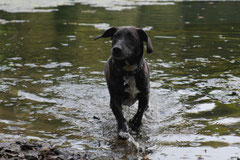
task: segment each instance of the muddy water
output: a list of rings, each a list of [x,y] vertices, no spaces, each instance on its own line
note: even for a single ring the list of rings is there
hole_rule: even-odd
[[[176,159],[205,159],[209,160],[222,159],[235,159],[240,156],[240,117],[240,69],[240,35],[239,2],[199,2],[119,1],[83,1],[77,4],[72,1],[63,0],[57,4],[49,4],[45,1],[36,4],[29,0],[27,5],[7,1],[0,3],[0,63],[0,140],[25,138],[51,142],[57,146],[70,147],[80,152],[88,152],[92,159],[139,159],[143,158],[171,160]],[[141,133],[137,136],[132,133],[133,139],[127,142],[117,141],[116,122],[109,108],[109,96],[103,74],[104,65],[108,57],[111,44],[109,39],[93,41],[94,37],[110,26],[122,26],[125,25],[132,25],[144,28],[152,39],[155,53],[145,56],[151,68],[151,105],[144,118]],[[128,120],[136,110],[136,104],[132,107],[126,109]]]

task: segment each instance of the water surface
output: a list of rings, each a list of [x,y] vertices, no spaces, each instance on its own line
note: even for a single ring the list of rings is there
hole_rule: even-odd
[[[142,1],[114,2],[103,1],[104,3],[93,1],[78,3],[66,1],[58,4],[48,4],[44,1],[38,5],[31,3],[27,8],[21,8],[18,4],[6,2],[0,4],[0,77],[0,139],[14,139],[25,138],[51,142],[57,146],[63,146],[75,149],[79,152],[88,152],[91,159],[140,159],[144,158],[155,159],[205,159],[209,160],[220,159],[235,159],[240,156],[240,117],[240,72],[239,68],[240,62],[240,19],[236,16],[240,14],[240,2],[166,2],[152,1],[147,3]],[[139,151],[132,142],[124,142],[117,140],[116,122],[109,107],[109,97],[103,74],[104,65],[109,55],[111,44],[110,38],[96,41],[92,39],[111,26],[127,26],[131,25],[144,28],[152,40],[154,48],[154,54],[144,54],[151,68],[151,106],[145,115],[140,135],[132,135],[140,147]],[[132,107],[126,109],[128,119],[132,117],[136,110],[137,104]]]

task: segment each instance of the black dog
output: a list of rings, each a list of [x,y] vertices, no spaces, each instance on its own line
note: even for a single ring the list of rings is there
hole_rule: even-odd
[[[148,108],[149,96],[150,85],[149,84],[149,69],[147,64],[143,56],[144,48],[143,42],[147,42],[147,53],[152,53],[152,44],[150,39],[147,35],[146,32],[141,29],[138,29],[134,27],[112,27],[104,32],[102,35],[96,37],[95,39],[103,38],[107,37],[111,37],[112,43],[111,55],[108,60],[104,71],[110,95],[110,106],[116,118],[118,125],[118,139],[128,139],[128,128],[122,110],[122,105],[127,105],[129,106],[133,104],[139,99],[138,110],[134,117],[129,121],[129,125],[133,131],[138,131],[140,127],[144,111]]]

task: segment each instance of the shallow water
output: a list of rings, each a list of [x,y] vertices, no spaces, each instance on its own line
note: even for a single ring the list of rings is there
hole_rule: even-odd
[[[240,25],[239,12],[240,2],[175,2],[141,1],[93,1],[73,1],[63,0],[57,4],[51,4],[45,1],[37,4],[29,0],[27,5],[6,1],[0,1],[0,75],[0,139],[18,139],[23,137],[51,142],[58,146],[64,146],[76,149],[80,152],[88,152],[92,159],[140,159],[144,158],[157,159],[205,159],[209,160],[220,159],[235,159],[240,156],[240,117],[240,72],[239,68],[240,62]],[[145,55],[151,69],[151,106],[145,115],[140,135],[132,135],[134,139],[127,142],[117,140],[116,123],[109,107],[109,96],[103,74],[104,65],[108,57],[111,44],[109,39],[94,41],[93,38],[101,33],[110,26],[124,26],[126,25],[134,25],[145,29],[151,38],[154,46],[154,53]],[[132,107],[126,109],[128,120],[132,117],[136,110],[136,104]]]

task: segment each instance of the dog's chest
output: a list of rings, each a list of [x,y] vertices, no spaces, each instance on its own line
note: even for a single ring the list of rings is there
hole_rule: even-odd
[[[136,86],[136,81],[134,76],[132,75],[127,75],[123,77],[124,83],[124,92],[128,93],[128,96],[125,100],[124,98],[123,104],[125,105],[129,105],[129,106],[133,104],[136,100],[137,98],[137,94],[140,92]]]

